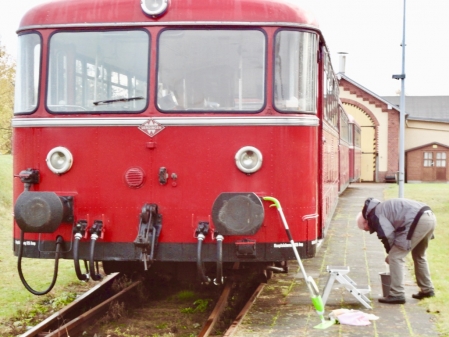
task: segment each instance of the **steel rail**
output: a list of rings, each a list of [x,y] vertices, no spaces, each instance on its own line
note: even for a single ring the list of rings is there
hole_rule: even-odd
[[[226,283],[222,293],[213,310],[205,324],[197,337],[208,337],[214,328],[221,314],[225,308],[234,282],[229,280]]]
[[[101,291],[105,288],[109,286],[121,274],[115,273],[105,277],[104,280],[93,287],[76,299],[71,303],[55,313],[50,316],[40,323],[20,336],[23,337],[33,337],[43,333],[48,329],[57,324],[57,322],[79,309],[97,295],[99,291]]]
[[[108,276],[100,283],[85,293],[73,302],[52,315],[25,333],[20,337],[32,337],[37,336],[56,337],[70,337],[70,334],[75,335],[82,332],[82,329],[100,315],[107,311],[111,302],[122,297],[142,282],[139,280],[134,282],[130,285],[116,294],[103,301],[86,312],[81,314],[76,314],[85,306],[107,288],[111,286],[113,281],[117,280],[122,274],[115,273]]]
[[[82,332],[82,328],[87,325],[96,318],[100,315],[107,311],[111,303],[115,300],[117,300],[128,293],[129,291],[133,289],[141,283],[141,280],[139,280],[134,282],[129,286],[105,301],[102,302],[98,305],[84,313],[62,326],[57,329],[46,335],[46,337],[70,337],[70,333],[76,335]]]
[[[221,314],[224,310],[227,304],[230,293],[235,282],[230,279],[228,279],[225,284],[224,288],[221,295],[209,317],[199,334],[198,337],[208,337],[214,328]],[[240,262],[235,262],[232,269],[236,270],[240,268]]]
[[[257,298],[264,288],[265,284],[267,283],[261,283],[256,289],[253,293],[252,295],[240,312],[231,325],[227,330],[223,336],[224,337],[232,337],[237,330],[238,327],[243,319],[249,311],[249,310]]]

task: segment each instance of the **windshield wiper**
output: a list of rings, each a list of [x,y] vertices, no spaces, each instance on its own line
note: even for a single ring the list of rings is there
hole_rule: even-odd
[[[123,98],[107,100],[97,101],[93,102],[94,105],[104,104],[108,104],[118,102],[126,102],[134,100],[140,100],[145,98],[141,96],[136,96],[138,97]]]

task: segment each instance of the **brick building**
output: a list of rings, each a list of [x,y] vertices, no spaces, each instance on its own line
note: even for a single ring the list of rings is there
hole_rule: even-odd
[[[343,73],[339,73],[340,98],[347,112],[352,115],[361,126],[362,134],[362,157],[361,180],[377,182],[395,181],[395,175],[399,168],[399,130],[400,124],[399,96],[381,97],[352,80]],[[405,153],[405,182],[429,182],[434,181],[449,182],[449,170],[447,169],[449,156],[449,96],[406,96]]]
[[[406,117],[405,140],[405,176],[406,182],[449,182],[449,171],[448,167],[449,151],[449,96],[408,96],[405,103],[407,115]],[[396,105],[399,105],[399,96],[385,97],[383,98]]]

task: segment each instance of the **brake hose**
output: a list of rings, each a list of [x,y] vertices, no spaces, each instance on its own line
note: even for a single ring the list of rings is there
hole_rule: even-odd
[[[51,291],[55,284],[57,279],[59,259],[60,257],[60,247],[63,242],[63,238],[60,236],[57,237],[56,242],[55,263],[53,277],[52,281],[49,287],[45,290],[40,292],[33,289],[31,287],[26,281],[23,275],[22,270],[22,259],[23,249],[24,233],[25,232],[21,231],[20,243],[18,257],[18,272],[21,280],[26,289],[30,292],[35,295],[44,295]]]

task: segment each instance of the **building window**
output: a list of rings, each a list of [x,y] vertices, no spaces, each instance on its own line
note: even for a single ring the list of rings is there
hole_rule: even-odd
[[[436,167],[446,167],[446,152],[437,152],[436,155]]]
[[[431,152],[424,152],[424,167],[429,167],[433,166],[433,153]]]

